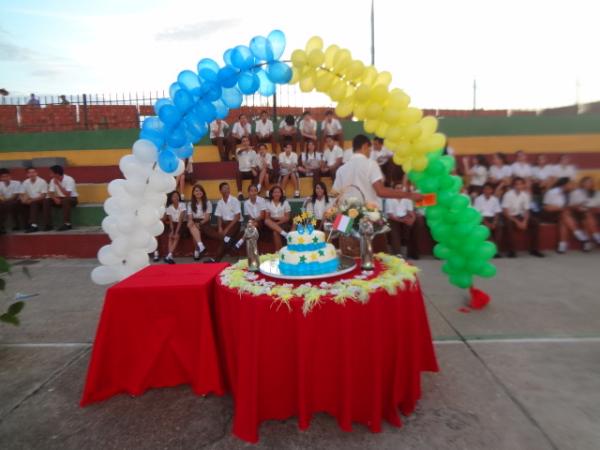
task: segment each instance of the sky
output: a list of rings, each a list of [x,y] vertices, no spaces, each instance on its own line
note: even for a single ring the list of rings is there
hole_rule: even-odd
[[[224,0],[207,2],[198,0],[22,0],[18,1],[0,0],[0,85],[15,95],[39,94],[122,93],[167,90],[182,69],[195,69],[198,60],[206,57],[213,58],[222,64],[222,53],[233,45],[248,44],[253,35],[266,35],[273,29],[281,29],[287,36],[286,58],[297,48],[302,48],[311,36],[320,35],[327,45],[334,43],[351,51],[354,58],[370,62],[370,0],[302,0],[297,2]],[[404,89],[417,107],[469,109],[473,107],[473,81],[477,82],[477,108],[538,109],[600,100],[600,61],[598,49],[600,29],[597,24],[600,3],[595,0],[544,1],[530,0],[431,0],[427,1],[375,0],[375,67],[393,73],[392,86]],[[282,101],[292,103],[325,103],[324,96],[304,94],[285,88]]]

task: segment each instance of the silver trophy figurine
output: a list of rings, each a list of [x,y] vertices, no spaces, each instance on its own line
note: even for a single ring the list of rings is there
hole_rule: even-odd
[[[374,270],[373,255],[373,237],[375,233],[373,223],[367,219],[363,218],[359,224],[360,241],[361,263],[362,269],[367,270]]]
[[[255,226],[253,221],[249,221],[245,229],[243,237],[245,241],[246,245],[246,250],[248,262],[248,270],[254,272],[260,271],[259,270],[260,261],[257,243],[259,235],[258,229]]]

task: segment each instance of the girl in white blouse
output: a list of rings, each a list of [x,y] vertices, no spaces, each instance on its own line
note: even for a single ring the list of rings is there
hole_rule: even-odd
[[[600,211],[600,193],[594,189],[594,181],[592,177],[586,176],[579,181],[579,188],[570,193],[569,198],[569,206],[573,211],[575,218],[583,223],[586,232],[592,237],[596,244],[600,245],[600,234],[597,216]]]
[[[257,188],[259,193],[263,188],[267,189],[267,187],[272,177],[274,169],[273,164],[273,155],[267,151],[266,144],[262,143],[258,145],[258,152],[256,160],[258,171],[259,171]]]
[[[284,151],[279,154],[279,163],[280,185],[284,191],[287,185],[291,180],[294,188],[294,197],[299,197],[298,159],[298,155],[292,152],[292,144],[288,142],[289,143],[284,144]]]
[[[313,176],[313,188],[320,181],[321,173],[321,167],[323,159],[323,152],[317,150],[315,141],[309,139],[306,143],[306,151],[301,153],[300,163],[298,167],[299,173],[303,176]]]
[[[269,196],[271,200],[267,202],[265,214],[265,225],[272,230],[275,250],[279,250],[282,246],[282,238],[287,238],[287,232],[290,228],[290,218],[291,208],[284,196],[282,188],[279,186],[275,186],[271,188]]]
[[[473,162],[471,167],[469,164],[469,158],[463,158],[463,161],[465,172],[469,177],[469,181],[468,192],[471,197],[474,198],[481,194],[483,190],[483,187],[487,181],[488,175],[488,169],[489,165],[484,155],[477,155],[471,159]]]
[[[165,213],[165,219],[168,225],[168,253],[164,260],[167,264],[176,264],[173,258],[173,254],[177,247],[182,234],[186,228],[183,226],[185,218],[186,210],[185,204],[181,200],[180,195],[178,191],[174,191],[168,195],[167,206]]]
[[[511,184],[512,180],[512,175],[511,166],[507,164],[507,157],[502,153],[495,153],[492,160],[492,165],[489,169],[488,176],[488,181],[494,185],[496,190],[496,195],[500,197]]]
[[[315,186],[313,191],[313,195],[307,199],[304,206],[308,212],[312,213],[317,220],[317,229],[322,229],[324,213],[331,206],[329,198],[325,184],[322,182],[318,182]]]
[[[195,184],[192,190],[192,197],[187,209],[187,226],[196,246],[194,250],[194,259],[199,260],[201,254],[207,249],[202,240],[202,235],[211,235],[208,229],[210,226],[210,222],[212,211],[212,204],[207,198],[205,190],[200,184]]]

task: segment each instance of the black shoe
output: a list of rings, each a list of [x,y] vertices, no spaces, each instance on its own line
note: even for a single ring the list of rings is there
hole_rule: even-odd
[[[36,226],[30,225],[25,231],[25,233],[31,233],[38,232],[39,230],[38,226]]]
[[[516,258],[516,253],[514,251],[510,251],[507,253],[507,257],[510,258]]]
[[[59,231],[65,231],[70,230],[72,229],[72,225],[68,224],[63,224],[56,230]]]
[[[52,231],[55,229],[51,226],[46,226],[44,229],[44,231]]]
[[[545,255],[537,250],[532,250],[534,251],[530,251],[530,253],[531,255],[536,257],[541,258],[545,257]]]
[[[153,257],[152,255],[153,262],[158,262],[160,259],[158,251],[154,252]]]
[[[171,258],[167,256],[167,257],[164,258],[164,262],[168,264],[175,264],[175,261]]]
[[[502,258],[502,255],[500,253],[496,253],[494,256],[495,259]]]

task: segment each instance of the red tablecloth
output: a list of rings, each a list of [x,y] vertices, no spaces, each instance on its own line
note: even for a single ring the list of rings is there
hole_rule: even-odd
[[[190,384],[196,394],[215,393],[221,395],[224,391],[211,313],[211,303],[214,297],[215,278],[228,264],[215,264],[160,265],[150,266],[108,289],[94,344],[81,406],[107,398],[118,393],[141,394],[147,389],[151,388]]]
[[[221,355],[223,359],[226,381],[235,401],[234,434],[247,441],[257,442],[260,422],[270,419],[283,419],[298,415],[300,429],[308,428],[313,413],[326,412],[334,416],[343,430],[351,430],[352,422],[364,423],[374,432],[380,431],[383,419],[397,426],[401,425],[398,409],[404,414],[412,413],[420,396],[420,372],[438,370],[422,295],[418,283],[406,283],[405,289],[392,296],[382,289],[373,292],[367,305],[349,301],[344,306],[325,300],[305,316],[301,309],[302,299],[292,299],[291,310],[266,296],[256,297],[224,287],[219,280],[217,284],[215,304],[216,324]]]

